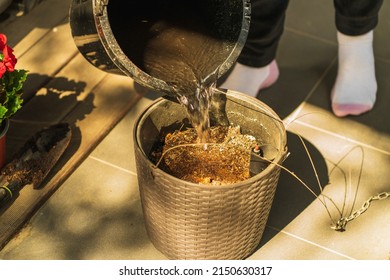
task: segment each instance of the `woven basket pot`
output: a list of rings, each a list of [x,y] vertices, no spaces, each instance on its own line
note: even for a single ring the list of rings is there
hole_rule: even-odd
[[[273,147],[271,154],[273,161],[266,169],[251,178],[239,183],[219,186],[200,185],[182,180],[168,174],[155,166],[147,157],[150,153],[162,130],[182,122],[187,116],[183,107],[177,103],[161,98],[157,100],[139,116],[134,129],[136,163],[141,200],[147,233],[153,245],[169,259],[244,259],[254,251],[260,242],[270,211],[281,169],[277,166],[284,161],[287,151],[286,140],[286,132],[282,122],[273,110],[263,103],[256,99],[234,91],[228,91],[226,95],[225,112],[230,123],[240,125],[243,133],[253,135],[262,142]]]

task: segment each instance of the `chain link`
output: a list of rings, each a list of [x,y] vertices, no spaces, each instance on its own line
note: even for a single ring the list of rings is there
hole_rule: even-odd
[[[390,197],[390,192],[383,192],[377,195],[373,196],[372,196],[366,201],[363,204],[361,208],[356,211],[353,212],[350,216],[346,217],[341,217],[332,228],[333,229],[340,232],[345,231],[345,228],[348,222],[355,219],[365,212],[367,211],[367,210],[370,206],[372,202],[372,201],[379,200],[383,200],[389,197]]]

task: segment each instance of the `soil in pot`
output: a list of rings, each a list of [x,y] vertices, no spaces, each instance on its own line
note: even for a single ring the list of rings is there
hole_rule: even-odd
[[[210,128],[209,132],[208,143],[200,143],[196,129],[189,127],[185,129],[165,133],[156,144],[151,154],[150,158],[159,168],[172,175],[186,181],[196,183],[212,185],[233,184],[247,179],[252,176],[251,169],[251,158],[261,155],[261,150],[254,136],[241,133],[239,126],[224,126],[218,125]]]

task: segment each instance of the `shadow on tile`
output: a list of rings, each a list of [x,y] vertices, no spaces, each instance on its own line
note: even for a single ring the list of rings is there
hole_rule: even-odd
[[[292,133],[288,132],[288,148],[291,153],[284,163],[283,166],[298,176],[306,185],[310,187],[310,191],[300,182],[285,170],[282,171],[280,177],[267,225],[271,226],[275,228],[282,229],[286,226],[302,212],[306,207],[312,203],[320,192],[316,176],[311,165],[310,160],[301,141],[297,135]],[[321,186],[326,186],[328,183],[328,169],[324,158],[320,152],[311,144],[307,140],[303,140],[309,152],[316,169]],[[259,248],[265,244],[278,233],[266,228],[265,232],[259,245]]]
[[[134,90],[141,95],[146,98],[150,100],[155,100],[159,98],[164,96],[165,94],[158,92],[154,90],[141,85],[135,81],[134,82]]]

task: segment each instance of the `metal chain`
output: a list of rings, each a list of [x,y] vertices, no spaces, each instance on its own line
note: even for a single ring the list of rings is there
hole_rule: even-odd
[[[366,201],[363,204],[361,208],[356,211],[353,212],[350,216],[346,217],[341,217],[337,222],[335,226],[332,226],[332,230],[333,229],[337,231],[345,231],[345,226],[346,228],[347,223],[354,219],[355,219],[368,210],[373,200],[383,200],[389,197],[390,197],[390,192],[383,192],[377,195],[373,196],[372,196]]]

